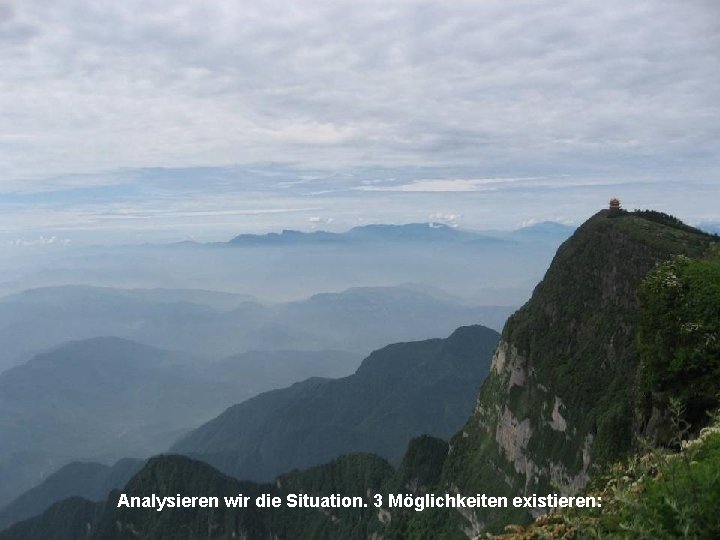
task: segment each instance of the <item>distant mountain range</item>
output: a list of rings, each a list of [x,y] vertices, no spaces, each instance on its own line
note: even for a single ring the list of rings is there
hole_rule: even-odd
[[[396,286],[402,283],[420,283],[437,287],[477,305],[517,305],[524,302],[548,265],[555,250],[572,232],[572,227],[550,222],[537,224],[514,231],[473,231],[432,223],[397,225],[366,225],[343,232],[318,231],[314,232],[285,231],[266,234],[242,234],[229,241],[204,243],[190,241],[171,244],[68,246],[59,249],[18,252],[3,261],[3,272],[0,282],[0,296],[43,287],[76,284],[125,289],[160,290],[156,293],[158,303],[186,302],[226,310],[238,297],[211,298],[204,290],[185,297],[171,294],[170,290],[212,288],[217,290],[247,293],[267,302],[285,303],[329,291],[341,291],[356,287]],[[407,336],[412,339],[430,336]]]
[[[76,463],[65,466],[22,495],[17,494],[71,458],[116,456],[122,453],[145,456],[169,448],[170,441],[212,407],[242,395],[243,383],[277,377],[299,377],[310,363],[297,358],[296,370],[286,368],[293,355],[318,353],[263,353],[265,358],[248,355],[202,366],[189,363],[187,357],[114,338],[104,338],[69,344],[0,375],[0,426],[6,426],[7,439],[0,443],[0,470],[4,500],[18,496],[0,510],[0,527],[39,512],[64,497],[81,496],[94,500],[104,498],[110,488],[119,487],[142,465],[138,460],[122,461],[112,467],[90,463]],[[491,356],[500,334],[481,325],[459,328],[450,337],[390,345],[369,355],[353,375],[334,379],[314,377],[280,390],[270,391],[233,406],[182,439],[170,451],[196,455],[238,477],[268,480],[297,467],[319,464],[347,452],[374,451],[397,463],[411,438],[426,433],[449,438],[469,415],[477,388],[488,373]],[[315,357],[315,363],[331,372],[332,357]],[[335,358],[335,370],[346,364],[342,358]]]
[[[437,292],[397,287],[354,288],[343,292],[318,294],[302,301],[269,305],[250,300],[247,296],[205,291],[187,291],[162,289],[140,290],[79,286],[34,289],[0,299],[0,342],[3,346],[0,370],[28,359],[34,353],[67,341],[87,339],[99,336],[118,336],[157,347],[217,357],[250,350],[345,350],[363,355],[388,343],[445,335],[460,325],[480,323],[498,330],[514,308],[505,306],[467,306],[462,300],[446,295],[441,298]]]
[[[0,518],[8,520],[22,507],[34,511],[59,496],[78,495],[93,498],[128,472],[97,464],[73,465],[48,478],[50,472],[79,459],[109,463],[127,455],[141,457],[169,448],[172,442],[233,404],[238,404],[180,441],[174,450],[198,456],[234,474],[266,479],[292,468],[318,464],[344,452],[373,451],[398,463],[409,439],[424,432],[449,438],[469,415],[478,386],[486,375],[498,333],[478,326],[462,328],[446,339],[415,340],[448,334],[459,326],[477,323],[499,329],[514,308],[506,306],[473,306],[470,299],[422,285],[430,279],[396,287],[354,287],[339,293],[320,293],[301,301],[267,304],[247,295],[193,289],[62,286],[32,289],[0,299],[0,338],[5,350],[0,369],[0,505],[47,477],[35,492],[15,501]],[[414,268],[453,282],[471,278],[479,288],[497,286],[484,279],[482,271],[513,261],[501,271],[503,286],[515,287],[531,263],[541,270],[543,258],[572,231],[569,227],[546,223],[512,232],[472,232],[437,224],[377,225],[359,227],[345,233],[283,233],[275,235],[242,235],[220,249],[203,245],[197,273],[215,268],[203,258],[210,252],[232,253],[228,269],[235,280],[245,279],[242,272],[254,264],[251,275],[269,289],[280,283],[273,271],[289,282],[324,278],[323,261],[335,263],[334,272],[377,282],[415,279]],[[149,246],[139,251],[88,250],[67,265],[67,272],[95,257],[102,263],[93,272],[129,273],[147,252],[167,267],[185,268],[185,249]],[[388,343],[397,343],[372,353],[354,375],[339,379],[316,378],[245,401],[253,395],[312,376],[337,377],[351,372],[363,354]],[[269,247],[256,260],[246,256],[241,246]],[[67,478],[86,474],[88,484],[67,482]]]
[[[310,376],[343,376],[353,371],[361,359],[354,354],[338,351],[294,351],[250,352],[217,361],[212,361],[181,353],[168,351],[118,338],[94,338],[88,340],[68,343],[36,356],[28,362],[0,374],[0,505],[39,482],[44,476],[71,461],[82,459],[113,461],[125,456],[144,457],[166,449],[180,434],[210,419],[228,407],[263,391],[280,387]]]
[[[720,234],[720,222],[701,222],[696,226],[700,229],[706,232],[713,234]]]
[[[567,239],[575,228],[554,222],[544,222],[512,231],[474,231],[455,228],[442,223],[427,222],[397,225],[383,224],[374,224],[356,227],[341,233],[322,231],[303,232],[295,230],[284,230],[279,233],[255,234],[240,234],[228,242],[234,246],[285,246],[289,245],[370,242],[461,242],[470,241],[479,242],[518,241],[555,241],[559,239]]]

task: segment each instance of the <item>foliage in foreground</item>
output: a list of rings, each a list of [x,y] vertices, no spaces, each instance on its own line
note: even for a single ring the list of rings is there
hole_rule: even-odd
[[[712,540],[720,538],[720,426],[720,419],[717,415],[712,425],[702,430],[699,437],[690,441],[683,441],[681,450],[675,454],[656,450],[613,466],[604,474],[596,478],[588,490],[589,494],[602,497],[602,507],[594,509],[577,509],[555,512],[541,518],[528,527],[510,526],[505,534],[487,537],[497,540],[529,540],[554,539],[575,540],[592,539],[613,540],[646,539],[650,540],[679,538],[695,540]]]
[[[640,373],[641,391],[645,407],[666,410],[672,397],[681,400],[686,409],[686,421],[694,425],[703,424],[706,410],[717,407],[717,382],[720,378],[720,260],[693,260],[683,256],[677,256],[662,264],[645,279],[640,289],[642,304],[638,336],[638,346],[641,358]]]

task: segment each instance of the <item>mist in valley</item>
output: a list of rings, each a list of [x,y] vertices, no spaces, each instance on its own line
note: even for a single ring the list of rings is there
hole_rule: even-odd
[[[526,297],[549,263],[555,249],[573,228],[547,223],[515,231],[477,232],[429,223],[367,226],[340,233],[290,232],[239,235],[226,242],[73,246],[66,245],[12,246],[14,256],[5,260],[3,294],[0,300],[0,425],[4,435],[0,444],[1,506],[66,464],[79,460],[110,464],[123,457],[144,458],[167,449],[183,435],[234,405],[262,393],[313,377],[336,378],[352,374],[366,355],[389,344],[445,337],[462,325],[480,324],[496,330]]]

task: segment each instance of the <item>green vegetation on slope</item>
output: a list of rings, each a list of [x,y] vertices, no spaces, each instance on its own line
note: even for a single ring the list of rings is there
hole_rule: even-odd
[[[680,255],[662,264],[645,280],[641,289],[642,308],[638,336],[641,359],[640,374],[641,398],[646,416],[650,416],[651,432],[663,441],[663,426],[658,425],[667,414],[670,397],[679,398],[686,410],[686,421],[692,425],[702,426],[706,411],[717,407],[720,376],[720,260],[692,260]],[[665,421],[664,432],[669,427]]]
[[[68,499],[55,504],[42,515],[16,524],[0,534],[0,540],[76,540],[81,537],[90,540],[127,540],[140,537],[155,540],[188,540],[199,539],[228,540],[237,538],[258,539],[284,538],[298,540],[313,540],[319,538],[365,539],[382,526],[375,518],[377,511],[371,504],[366,508],[342,508],[326,509],[281,507],[266,509],[257,508],[253,502],[259,494],[284,497],[288,494],[362,496],[369,500],[372,493],[381,492],[385,483],[392,482],[395,472],[385,460],[371,454],[349,454],[324,465],[283,475],[272,485],[240,481],[224,475],[207,464],[181,456],[160,456],[149,460],[143,469],[131,479],[123,489],[111,493],[106,503],[94,503],[78,498]],[[131,496],[173,496],[177,494],[202,496],[235,497],[241,494],[250,497],[252,502],[245,509],[226,508],[223,502],[216,508],[172,508],[159,512],[154,508],[117,508],[121,493]]]
[[[499,334],[482,326],[459,327],[449,338],[393,344],[372,353],[352,376],[334,380],[312,379],[281,390],[269,392],[232,407],[180,440],[171,451],[202,460],[235,477],[267,482],[283,472],[324,463],[344,453],[353,452],[373,452],[395,463],[399,462],[410,439],[423,433],[446,438],[452,436],[468,417],[479,385],[487,375]]]
[[[720,426],[717,420],[713,426],[703,429],[699,437],[685,444],[679,453],[670,453],[658,450],[615,464],[596,478],[588,488],[587,493],[602,498],[602,508],[557,511],[541,518],[528,527],[510,526],[505,534],[490,537],[496,540],[547,540],[552,539],[575,540],[593,539],[602,540],[650,540],[680,538],[691,540],[714,540],[720,537]]]
[[[630,452],[637,437],[635,411],[639,358],[636,341],[640,302],[637,291],[644,277],[661,262],[679,254],[694,257],[703,256],[716,240],[711,236],[656,213],[623,213],[612,217],[604,210],[587,221],[561,246],[542,282],[537,286],[530,301],[509,319],[500,338],[505,366],[492,371],[481,389],[475,412],[463,430],[453,438],[443,477],[442,489],[458,488],[463,493],[488,493],[510,496],[524,493],[544,493],[579,489],[587,480],[591,464],[611,463]],[[471,527],[471,535],[484,530],[499,531],[508,523],[529,523],[531,516],[521,510],[502,512],[475,512],[475,523],[450,512],[442,525],[440,538],[459,538],[464,528]]]
[[[561,398],[565,406],[568,423],[578,427],[577,448],[586,433],[594,433],[593,453],[595,460],[610,461],[630,449],[632,442],[632,410],[635,375],[638,363],[635,339],[639,303],[637,291],[644,276],[658,263],[676,254],[700,257],[710,245],[710,237],[696,230],[647,220],[644,213],[625,215],[617,219],[606,219],[606,212],[601,212],[580,227],[574,236],[560,248],[546,276],[536,289],[532,299],[509,320],[503,332],[503,339],[511,343],[527,356],[539,383],[544,385]],[[563,441],[554,448],[552,439],[537,446],[554,455],[562,453]],[[527,413],[538,405],[530,396]]]
[[[592,538],[610,539],[663,538],[715,539],[720,536],[720,515],[717,510],[720,503],[720,416],[707,414],[718,407],[720,375],[720,261],[716,255],[717,244],[708,254],[708,258],[694,260],[680,254],[659,265],[646,276],[638,290],[641,302],[637,336],[640,361],[637,380],[642,419],[641,434],[651,436],[654,443],[663,445],[642,456],[634,456],[608,467],[591,482],[587,492],[602,496],[602,509],[559,511],[540,519],[527,528],[512,526],[499,538],[517,540],[553,538],[575,539]],[[687,443],[684,438],[699,431],[700,437]],[[667,448],[681,449],[677,454],[668,453]],[[715,420],[710,427],[703,427],[709,423],[708,415]],[[679,231],[688,227],[671,223]]]

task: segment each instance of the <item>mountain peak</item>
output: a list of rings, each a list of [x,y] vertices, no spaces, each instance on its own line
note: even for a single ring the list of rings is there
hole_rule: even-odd
[[[677,254],[700,257],[714,242],[714,238],[663,213],[646,211],[611,213],[602,209],[584,223],[559,248],[542,281],[536,287],[530,300],[506,322],[489,377],[482,386],[474,414],[461,434],[453,439],[446,481],[467,492],[495,485],[499,494],[550,492],[558,486],[574,492],[587,483],[591,463],[608,463],[631,449],[634,437],[634,386],[639,362],[635,339],[639,301],[637,293],[641,281],[658,263]],[[483,516],[490,528],[503,525],[491,516]]]

